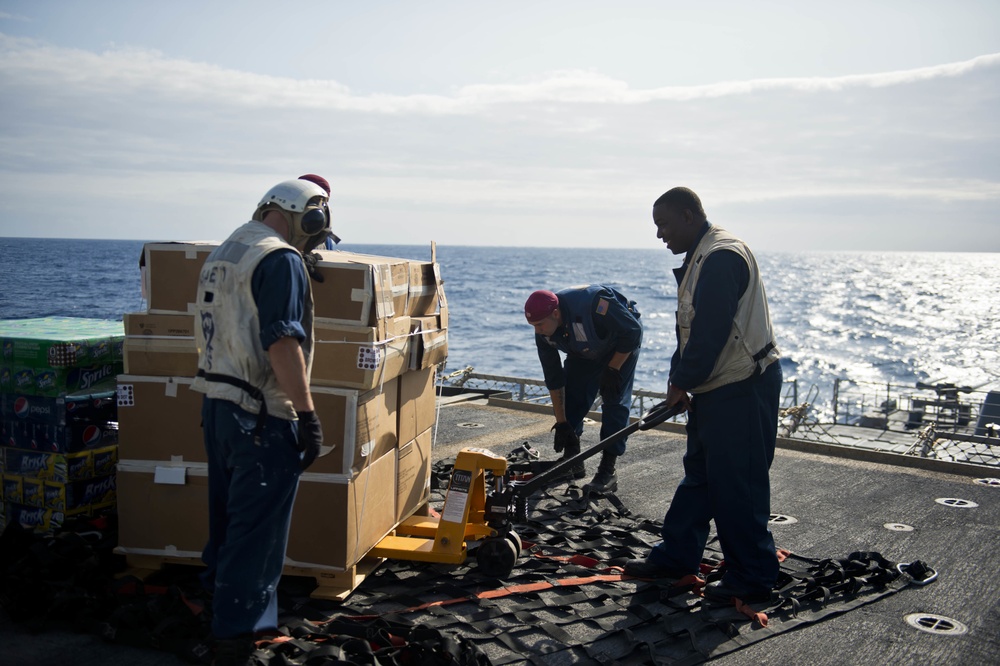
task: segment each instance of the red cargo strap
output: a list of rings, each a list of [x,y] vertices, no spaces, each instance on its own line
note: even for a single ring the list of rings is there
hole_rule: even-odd
[[[751,620],[756,622],[762,627],[766,627],[768,623],[768,618],[766,613],[756,611],[751,607],[743,602],[739,599],[734,597],[733,602],[736,610],[747,617]]]

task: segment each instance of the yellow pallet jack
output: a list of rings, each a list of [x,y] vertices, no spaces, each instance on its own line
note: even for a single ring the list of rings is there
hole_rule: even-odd
[[[383,538],[369,553],[374,557],[461,565],[466,560],[470,542],[480,541],[476,553],[477,565],[482,574],[503,579],[510,574],[520,554],[522,543],[512,525],[527,522],[527,498],[534,492],[557,480],[563,479],[570,467],[602,451],[638,430],[649,430],[684,410],[680,404],[668,409],[661,402],[632,424],[577,455],[559,460],[546,470],[527,479],[514,478],[508,469],[507,459],[483,448],[464,448],[456,457],[443,509],[439,516],[414,516],[401,522],[394,533]]]

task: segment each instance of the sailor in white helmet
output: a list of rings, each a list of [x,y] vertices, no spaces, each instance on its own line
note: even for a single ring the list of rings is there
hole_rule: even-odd
[[[215,665],[249,663],[255,633],[277,628],[276,590],[282,572],[291,514],[301,472],[318,456],[324,439],[309,387],[313,344],[313,303],[305,256],[331,236],[328,192],[314,182],[298,179],[278,183],[263,196],[251,218],[208,256],[200,275],[195,326],[199,353],[199,371],[192,388],[204,393],[202,416],[209,474],[209,538],[203,553],[203,582],[214,594],[212,628],[216,646]]]

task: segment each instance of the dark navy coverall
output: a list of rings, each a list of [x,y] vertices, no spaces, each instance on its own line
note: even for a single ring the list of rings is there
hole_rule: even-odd
[[[578,435],[582,435],[584,418],[592,407],[599,392],[602,375],[612,355],[618,351],[631,354],[620,369],[622,381],[619,402],[602,404],[601,441],[628,426],[634,375],[642,338],[642,328],[636,306],[613,288],[600,285],[585,288],[564,290],[557,293],[563,323],[549,339],[536,333],[535,339],[546,385],[549,390],[565,389],[564,405],[568,422]],[[609,450],[621,456],[626,451],[626,438]],[[567,354],[564,365],[560,352]],[[581,331],[585,335],[586,343],[581,338]]]
[[[727,567],[724,577],[725,585],[751,593],[772,589],[779,569],[773,539],[767,526],[770,516],[769,468],[773,460],[782,380],[780,362],[773,362],[761,374],[693,396],[687,422],[687,449],[684,459],[685,476],[679,485],[665,517],[661,533],[664,541],[653,548],[648,560],[664,567],[688,573],[697,573],[709,534],[710,520],[714,519]],[[671,362],[670,383],[685,390],[697,387],[708,378],[730,332],[738,301],[749,285],[749,268],[741,256],[732,251],[720,250],[707,256],[694,295],[695,316],[685,354],[675,351]],[[674,271],[679,285],[687,269],[687,257],[683,266]]]
[[[202,414],[209,473],[209,538],[202,557],[206,567],[201,579],[207,590],[214,590],[212,630],[216,638],[225,639],[277,626],[277,587],[283,569],[292,509],[297,491],[301,456],[297,448],[297,422],[268,415],[258,446],[253,439],[258,417],[228,400],[204,398]],[[294,337],[301,341],[307,337],[302,324],[308,279],[299,253],[280,249],[265,256],[255,270],[251,283],[260,322],[260,340],[265,350],[281,337]]]

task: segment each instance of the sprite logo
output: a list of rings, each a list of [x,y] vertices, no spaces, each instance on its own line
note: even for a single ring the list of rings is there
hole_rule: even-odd
[[[34,377],[33,372],[29,369],[25,369],[14,373],[14,385],[16,388],[23,389],[29,388],[34,382]]]
[[[111,364],[88,369],[81,369],[79,372],[79,387],[82,389],[90,389],[103,380],[113,376],[113,367]]]
[[[56,384],[56,374],[51,371],[41,371],[35,377],[35,387],[41,390],[46,390],[55,388]]]

